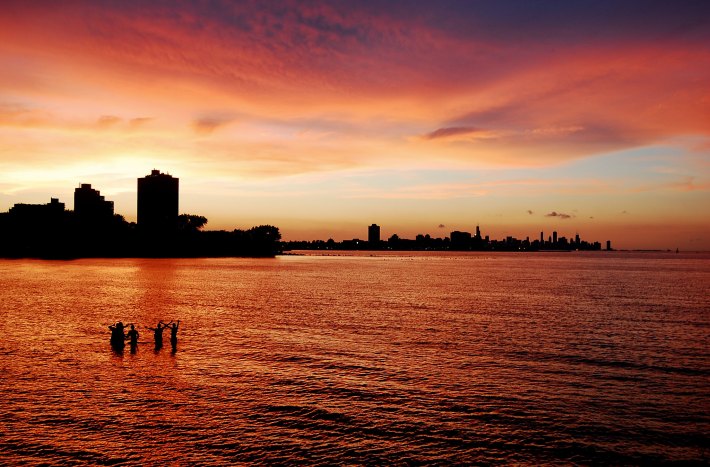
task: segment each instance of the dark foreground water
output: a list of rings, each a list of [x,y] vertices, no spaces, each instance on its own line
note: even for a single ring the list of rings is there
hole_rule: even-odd
[[[238,463],[379,464],[562,463],[645,464],[676,461],[708,463],[710,451],[710,255],[601,253],[588,254],[427,254],[329,257],[291,256],[267,259],[0,261],[0,464],[182,464],[217,465]],[[115,321],[135,322],[142,336],[137,351],[118,354],[110,349],[108,325]],[[167,333],[165,348],[155,352],[149,329],[160,320],[181,320],[177,350],[172,353]]]

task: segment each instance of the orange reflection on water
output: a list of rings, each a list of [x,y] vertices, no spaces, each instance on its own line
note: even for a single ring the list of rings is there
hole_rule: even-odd
[[[707,423],[702,408],[707,389],[708,282],[710,258],[666,255],[592,254],[397,254],[376,256],[326,257],[291,256],[273,259],[83,260],[67,262],[1,261],[0,365],[3,370],[0,463],[40,462],[224,464],[238,462],[299,463],[397,463],[403,461],[437,463],[527,463],[606,462],[698,459],[706,440],[695,428]],[[118,320],[135,323],[141,335],[136,351],[113,352],[110,347],[108,325]],[[150,329],[160,320],[181,319],[176,352],[172,352],[167,333],[164,348],[155,350]]]

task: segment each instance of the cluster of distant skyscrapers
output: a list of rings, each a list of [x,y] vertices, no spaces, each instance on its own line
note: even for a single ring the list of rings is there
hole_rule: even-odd
[[[524,241],[509,236],[502,240],[491,240],[487,234],[484,238],[481,234],[480,227],[476,226],[475,235],[465,231],[452,231],[448,240],[448,249],[455,250],[577,250],[600,250],[602,245],[598,242],[591,243],[581,240],[579,234],[576,234],[574,239],[569,240],[565,237],[558,237],[557,231],[553,231],[552,235],[545,241],[543,232],[540,232],[540,239],[531,241],[528,236]],[[368,245],[382,247],[385,243],[380,238],[380,225],[373,224],[368,227]],[[417,235],[414,241],[414,245],[432,246],[436,243],[436,239],[432,239],[429,235]],[[393,236],[385,244],[410,242]],[[611,250],[611,242],[607,241],[606,249]],[[443,239],[444,244],[446,239]]]
[[[565,237],[558,237],[556,230],[545,240],[543,231],[540,234],[540,239],[531,241],[529,237],[523,240],[510,236],[500,240],[491,240],[488,236],[482,237],[479,225],[474,234],[463,231],[453,231],[448,238],[434,238],[429,235],[417,235],[415,239],[403,239],[395,234],[385,241],[381,239],[381,229],[379,225],[373,224],[368,227],[367,242],[359,239],[345,240],[341,242],[316,240],[311,242],[287,242],[283,249],[352,250],[441,250],[468,251],[560,251],[583,250],[601,250],[602,245],[598,242],[590,243],[580,239],[578,233],[572,240]],[[611,251],[611,241],[606,241],[606,249]]]

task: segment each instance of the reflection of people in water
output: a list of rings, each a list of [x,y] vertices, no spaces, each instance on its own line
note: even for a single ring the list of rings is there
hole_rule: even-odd
[[[162,320],[157,324],[156,328],[147,328],[150,330],[154,331],[155,348],[158,349],[162,348],[163,342],[163,331],[168,326],[164,324]]]
[[[175,348],[176,350],[177,342],[177,334],[180,321],[179,319],[176,323],[169,323],[164,327],[170,328],[171,332],[171,345],[174,351]]]
[[[113,325],[109,325],[108,327],[111,331],[111,345],[114,349],[118,350],[122,350],[125,346],[125,342],[124,327],[123,323],[120,321]]]
[[[133,352],[135,352],[137,346],[139,335],[138,331],[135,328],[133,324],[130,325],[131,328],[126,335],[126,338],[130,340],[130,345],[132,353]]]

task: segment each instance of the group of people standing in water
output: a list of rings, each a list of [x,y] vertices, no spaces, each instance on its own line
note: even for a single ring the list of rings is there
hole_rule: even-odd
[[[135,352],[137,347],[139,337],[139,333],[132,322],[129,331],[125,333],[125,325],[120,321],[116,323],[108,326],[111,331],[111,345],[114,350],[122,351],[125,346],[126,339],[130,344],[131,352]],[[166,324],[161,319],[155,328],[147,328],[154,332],[155,349],[158,350],[162,348],[163,344],[163,330],[170,329],[171,335],[170,340],[173,351],[175,351],[177,346],[177,336],[180,320],[175,323],[172,321]]]

